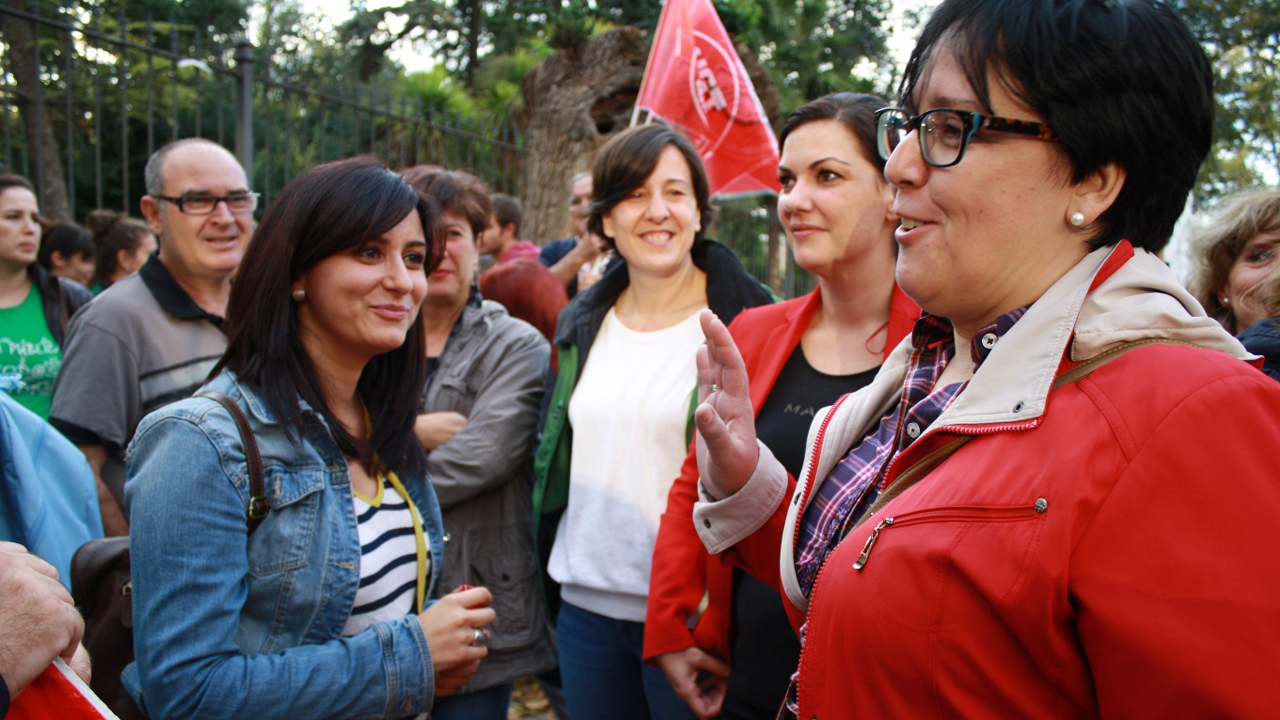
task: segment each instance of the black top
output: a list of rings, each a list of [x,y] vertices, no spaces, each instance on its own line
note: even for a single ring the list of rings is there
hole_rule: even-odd
[[[722,720],[757,718],[768,720],[775,717],[799,660],[800,645],[785,613],[781,597],[765,584],[739,570],[734,573],[733,595],[734,601],[733,664],[721,716]],[[805,358],[802,347],[797,345],[781,372],[757,418],[756,425],[758,436],[792,476],[798,476],[802,470],[809,428],[816,413],[843,395],[865,387],[874,377],[879,368],[852,375],[834,376],[816,371]]]
[[[781,372],[759,414],[756,423],[758,437],[773,453],[789,474],[798,478],[802,469],[808,432],[815,414],[823,408],[833,404],[842,395],[861,389],[871,382],[879,368],[875,368],[853,375],[835,376],[822,373],[813,368],[805,357],[801,346],[797,345]]]
[[[1256,323],[1237,337],[1249,352],[1264,357],[1264,372],[1276,380],[1280,380],[1280,318],[1269,318]]]

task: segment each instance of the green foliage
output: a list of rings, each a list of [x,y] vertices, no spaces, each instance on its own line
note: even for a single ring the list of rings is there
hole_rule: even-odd
[[[1204,202],[1240,188],[1267,182],[1275,183],[1280,174],[1280,70],[1280,0],[1178,0],[1172,4],[1204,45],[1215,73],[1214,90],[1217,100],[1214,146],[1200,174],[1197,201]]]
[[[441,65],[430,70],[410,73],[403,78],[403,89],[408,96],[425,110],[446,111],[452,114],[470,117],[475,116],[475,104],[465,88]]]
[[[525,108],[524,98],[521,90],[521,82],[526,74],[554,51],[547,44],[535,43],[509,53],[488,55],[484,59],[476,77],[475,92],[476,103],[481,115],[500,125],[510,125],[518,118]]]

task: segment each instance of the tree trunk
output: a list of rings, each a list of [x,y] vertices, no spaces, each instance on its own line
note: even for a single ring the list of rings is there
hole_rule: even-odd
[[[525,220],[522,235],[540,244],[572,234],[568,214],[569,181],[575,173],[590,170],[594,152],[608,137],[626,128],[639,90],[648,49],[637,28],[622,25],[586,39],[579,47],[566,49],[546,59],[526,75],[521,86],[527,107],[519,119],[526,136],[526,179],[524,197]]]
[[[71,220],[64,171],[48,113],[43,104],[43,87],[39,80],[35,23],[7,15],[0,15],[3,20],[4,37],[9,49],[8,55],[10,68],[15,80],[18,109],[23,121],[29,156],[35,177],[30,178],[39,190],[39,202],[42,214],[55,220]],[[23,12],[29,12],[27,0],[9,0],[10,7]]]

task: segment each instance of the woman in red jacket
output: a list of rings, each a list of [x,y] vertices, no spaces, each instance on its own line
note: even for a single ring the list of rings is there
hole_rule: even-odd
[[[1067,718],[1270,717],[1280,701],[1275,669],[1280,666],[1280,541],[1273,530],[1280,511],[1280,387],[1242,360],[1252,357],[1209,317],[1153,252],[1164,246],[1212,142],[1213,102],[1210,65],[1189,29],[1166,5],[1146,0],[945,0],[932,15],[905,70],[899,107],[879,111],[878,142],[895,195],[898,284],[925,310],[910,339],[891,354],[871,384],[815,417],[803,470],[796,483],[756,438],[743,361],[724,326],[704,312],[708,346],[700,356],[699,454],[701,499],[693,520],[707,547],[746,564],[750,572],[781,587],[803,637],[799,671],[785,706],[799,717],[976,717]]]
[[[891,210],[892,190],[883,177],[884,161],[875,150],[875,112],[888,103],[872,95],[837,93],[818,99],[793,112],[782,129],[778,213],[797,263],[820,278],[819,288],[801,298],[742,312],[730,329],[746,358],[759,435],[792,474],[799,475],[808,425],[816,411],[871,381],[887,353],[911,330],[920,310],[894,283],[895,247],[891,236],[898,220]],[[655,547],[646,617],[644,657],[662,668],[676,690],[701,718],[774,718],[801,650],[776,590],[707,556],[690,520],[698,473],[692,451],[670,492]],[[696,681],[701,670],[715,679],[701,687]],[[710,604],[698,611],[705,593]]]

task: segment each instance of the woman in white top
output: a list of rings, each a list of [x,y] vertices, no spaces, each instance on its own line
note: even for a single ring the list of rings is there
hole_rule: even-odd
[[[536,461],[535,512],[541,524],[540,539],[551,545],[548,572],[561,589],[558,622],[559,659],[570,717],[590,718],[693,718],[689,707],[677,698],[660,669],[642,664],[641,655],[651,556],[671,480],[677,476],[690,439],[696,349],[703,341],[697,313],[707,307],[732,314],[773,299],[725,246],[701,237],[712,221],[707,176],[692,142],[668,128],[653,124],[621,133],[601,149],[594,167],[589,229],[604,238],[625,261],[565,307],[556,326],[559,368]]]

